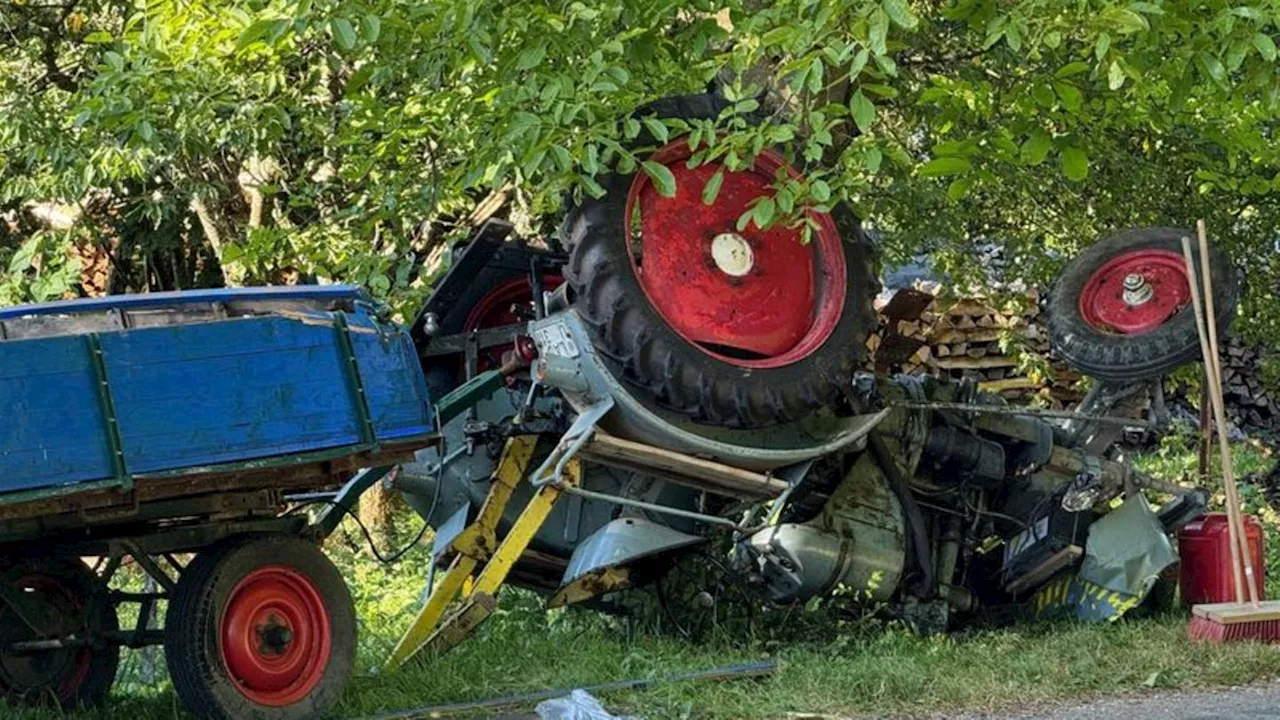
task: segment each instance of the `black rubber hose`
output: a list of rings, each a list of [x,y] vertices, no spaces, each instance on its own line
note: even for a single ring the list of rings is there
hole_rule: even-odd
[[[923,515],[898,467],[883,440],[875,431],[868,434],[868,446],[889,482],[890,486],[903,508],[906,519],[911,531],[913,550],[924,577],[922,598],[932,598],[936,590],[936,581],[931,549]]]

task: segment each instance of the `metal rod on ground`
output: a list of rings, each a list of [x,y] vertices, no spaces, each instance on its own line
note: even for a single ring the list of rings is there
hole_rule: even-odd
[[[1195,265],[1190,238],[1183,236],[1182,241],[1184,257],[1201,350],[1204,363],[1207,386],[1206,394],[1211,404],[1214,422],[1224,449],[1226,449],[1225,427],[1217,421],[1217,406],[1218,398],[1216,373],[1212,362],[1205,323],[1205,314],[1202,307],[1197,271]],[[1244,597],[1243,577],[1238,555],[1239,551],[1230,492],[1226,491],[1230,553],[1232,567],[1233,585],[1237,602],[1242,602]]]
[[[1158,423],[1137,419],[1103,416],[1094,416],[1083,413],[1036,408],[1027,408],[1004,406],[994,406],[959,403],[929,402],[889,402],[890,407],[909,409],[919,409],[1026,416],[1081,420],[1109,424],[1156,429],[1162,426]]]
[[[1209,339],[1210,359],[1213,365],[1214,383],[1214,406],[1217,416],[1225,488],[1230,490],[1230,502],[1234,507],[1237,539],[1247,593],[1250,602],[1256,606],[1258,602],[1258,593],[1250,550],[1243,522],[1239,497],[1228,439],[1226,433],[1227,422],[1225,408],[1213,292],[1206,227],[1203,220],[1198,220],[1197,225],[1204,296],[1205,325]]]
[[[672,674],[653,678],[644,678],[610,682],[574,688],[566,688],[547,690],[515,695],[501,696],[468,702],[444,704],[391,712],[367,717],[362,720],[406,720],[479,710],[529,704],[569,695],[575,688],[591,693],[600,693],[619,690],[640,689],[653,685],[684,681],[710,681],[759,677],[770,674],[777,669],[777,660],[765,660],[735,665],[718,667],[706,670]]]

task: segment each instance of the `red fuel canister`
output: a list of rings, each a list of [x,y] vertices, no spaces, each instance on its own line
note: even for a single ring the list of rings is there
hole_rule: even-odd
[[[1231,558],[1229,524],[1225,513],[1210,513],[1197,517],[1185,525],[1178,533],[1180,561],[1180,586],[1183,606],[1207,603],[1236,602]],[[1253,515],[1243,515],[1243,521],[1252,559],[1258,596],[1264,598],[1265,574],[1263,533],[1261,523]]]

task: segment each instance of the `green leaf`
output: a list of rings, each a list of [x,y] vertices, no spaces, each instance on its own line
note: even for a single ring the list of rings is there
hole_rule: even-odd
[[[1095,43],[1094,50],[1095,58],[1101,61],[1107,54],[1110,48],[1111,40],[1108,33],[1103,32],[1099,34]]]
[[[631,140],[637,138],[641,130],[641,125],[639,121],[632,117],[628,117],[624,122],[623,134],[625,139]]]
[[[1058,79],[1065,79],[1088,71],[1090,66],[1086,62],[1077,61],[1066,64],[1054,73],[1054,77]]]
[[[31,266],[40,243],[40,235],[35,235],[22,244],[12,257],[8,269],[9,273],[16,274],[25,272]]]
[[[1076,112],[1081,108],[1083,101],[1082,95],[1078,89],[1072,85],[1064,82],[1055,82],[1054,87],[1065,109],[1072,112]]]
[[[150,122],[144,119],[138,125],[135,130],[138,136],[145,142],[150,142],[154,136],[154,129]]]
[[[701,197],[703,203],[708,206],[713,205],[718,195],[724,179],[724,173],[723,169],[716,172],[704,185]]]
[[[1113,91],[1120,89],[1124,84],[1126,80],[1126,76],[1123,69],[1118,61],[1114,60],[1110,63],[1108,74],[1108,88]]]
[[[949,200],[956,202],[964,198],[973,183],[972,178],[959,178],[951,182],[948,186],[946,193]]]
[[[1069,180],[1080,182],[1088,176],[1089,167],[1087,154],[1083,149],[1073,146],[1069,146],[1061,151],[1060,158],[1062,171]]]
[[[365,41],[371,44],[376,42],[380,36],[381,26],[381,20],[379,16],[372,14],[367,14],[362,19],[362,28]]]
[[[882,8],[875,8],[868,19],[869,46],[872,52],[881,56],[887,52],[887,35],[889,27],[889,18]]]
[[[963,173],[971,169],[972,165],[968,159],[957,157],[937,157],[917,167],[917,173],[923,177],[941,177]]]
[[[810,182],[810,194],[813,199],[820,203],[825,203],[831,198],[831,189],[827,182],[821,179],[816,179]]]
[[[108,32],[99,30],[91,33],[83,37],[83,42],[91,44],[108,44],[114,42],[114,37]]]
[[[874,146],[867,149],[864,158],[864,166],[869,173],[874,174],[878,172],[881,166],[883,158],[883,154],[879,148]]]
[[[808,88],[811,92],[816,94],[821,92],[824,86],[825,70],[825,65],[820,57],[814,57],[811,64],[808,76]]]
[[[1277,56],[1277,48],[1275,42],[1269,35],[1262,33],[1256,33],[1252,39],[1254,45],[1265,60],[1269,62],[1275,61]]]
[[[1150,26],[1145,17],[1129,9],[1111,7],[1102,12],[1100,18],[1103,23],[1122,34],[1129,34],[1149,30]]]
[[[1226,80],[1226,72],[1225,68],[1219,59],[1211,53],[1202,50],[1197,56],[1197,60],[1205,74],[1218,84],[1224,84]]]
[[[776,209],[776,203],[773,197],[766,196],[759,199],[754,206],[752,212],[753,220],[757,227],[763,230],[768,228],[772,222]]]
[[[1038,129],[1031,133],[1030,137],[1023,143],[1020,149],[1021,160],[1028,165],[1039,165],[1046,159],[1049,152],[1052,148],[1052,141],[1048,134]]]
[[[652,117],[647,117],[642,120],[651,135],[660,143],[664,144],[668,141],[669,133],[668,129],[664,123],[656,118]]]
[[[870,57],[870,51],[866,48],[862,48],[856,54],[850,68],[850,80],[856,79],[865,67]]]
[[[644,171],[652,180],[659,193],[665,197],[674,197],[676,190],[676,180],[669,168],[659,163],[651,161],[643,161],[641,164]]]
[[[906,29],[914,29],[918,24],[918,19],[912,12],[906,0],[884,0],[882,7],[891,20],[896,24]]]
[[[539,45],[523,50],[517,58],[516,69],[522,71],[531,69],[539,65],[545,57],[547,48],[546,43],[540,43]]]
[[[850,102],[850,109],[854,121],[861,133],[865,134],[869,132],[875,119],[876,111],[875,105],[865,96],[861,90],[857,90],[854,94]]]
[[[357,38],[353,25],[347,18],[336,18],[331,21],[331,28],[333,36],[339,48],[345,51],[350,51],[356,46]]]
[[[1057,31],[1052,31],[1045,34],[1043,38],[1043,44],[1050,49],[1057,49],[1061,43],[1061,34]]]
[[[551,147],[551,154],[556,167],[562,172],[570,172],[573,168],[573,161],[570,154],[567,149],[560,145],[556,145]]]

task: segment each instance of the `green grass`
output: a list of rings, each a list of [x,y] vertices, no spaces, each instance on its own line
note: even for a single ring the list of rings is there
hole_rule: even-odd
[[[389,675],[373,672],[413,616],[423,576],[425,549],[415,548],[400,565],[384,569],[356,550],[355,540],[340,538],[328,548],[349,580],[361,621],[361,644],[357,674],[339,708],[339,717],[359,717],[397,709],[696,670],[771,657],[779,661],[779,671],[766,679],[711,683],[672,683],[645,690],[609,693],[601,696],[610,710],[660,718],[750,719],[779,718],[796,711],[853,715],[979,710],[1158,688],[1187,688],[1240,684],[1280,676],[1280,647],[1252,644],[1210,646],[1191,643],[1185,636],[1186,616],[1176,615],[1104,625],[1039,625],[922,639],[895,628],[850,631],[806,632],[799,644],[760,639],[719,640],[701,645],[631,633],[623,622],[584,611],[544,611],[531,594],[505,592],[499,612],[473,639],[442,658],[417,662]],[[64,716],[102,720],[154,720],[185,717],[166,682],[148,686],[138,681],[137,654],[128,651],[114,700],[100,712]],[[1163,450],[1140,460],[1146,469],[1173,480],[1195,468],[1184,446],[1168,442]],[[1280,579],[1280,519],[1268,508],[1261,514],[1268,531],[1271,582]],[[1236,462],[1242,473],[1264,470],[1272,460],[1264,451],[1241,445]],[[17,720],[49,720],[64,714],[27,710],[4,714]],[[1254,510],[1264,509],[1260,492],[1245,493]],[[416,521],[406,521],[400,531],[406,539],[416,528]]]

